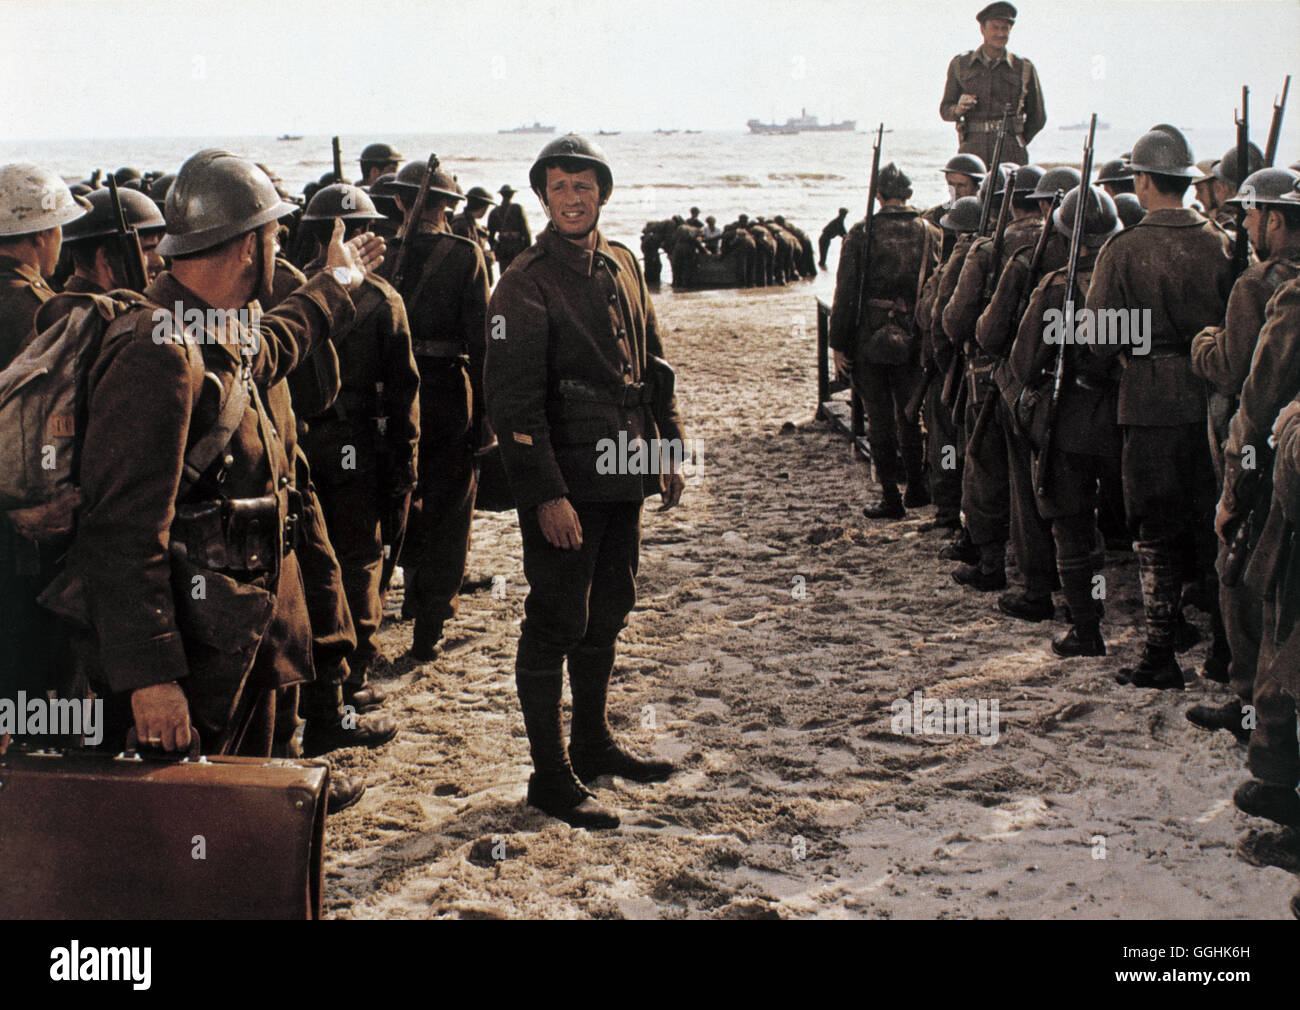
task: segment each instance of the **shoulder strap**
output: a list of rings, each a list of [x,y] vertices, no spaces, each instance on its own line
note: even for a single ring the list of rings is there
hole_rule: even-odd
[[[427,286],[454,246],[455,242],[444,239],[435,242],[433,249],[427,259],[416,287],[410,296],[408,304],[412,307],[418,304],[419,299]]]
[[[251,380],[246,377],[242,366],[223,400],[218,418],[213,427],[192,446],[185,456],[178,498],[183,497],[193,486],[229,443],[251,401],[249,386]]]

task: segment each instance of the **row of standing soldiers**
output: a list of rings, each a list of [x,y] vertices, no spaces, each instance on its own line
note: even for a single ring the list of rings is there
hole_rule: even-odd
[[[1300,557],[1300,279],[1300,166],[1270,168],[1254,146],[1197,169],[1186,138],[1165,124],[1144,134],[1123,157],[1105,164],[1089,186],[1075,169],[1004,165],[989,173],[969,154],[947,165],[954,201],[923,213],[908,205],[910,182],[893,164],[879,171],[869,261],[864,263],[865,221],[853,226],[844,242],[830,323],[830,348],[865,406],[870,452],[883,497],[863,511],[871,519],[895,519],[934,501],[938,514],[925,528],[955,531],[940,557],[960,562],[952,578],[975,591],[998,592],[1001,612],[1033,623],[1055,618],[1054,590],[1063,594],[1068,631],[1050,644],[1057,657],[1105,656],[1106,548],[1136,552],[1145,618],[1145,641],[1140,658],[1115,676],[1122,686],[1183,690],[1187,681],[1178,659],[1201,638],[1183,609],[1206,611],[1214,633],[1201,676],[1232,691],[1227,701],[1195,705],[1186,717],[1204,729],[1232,731],[1247,746],[1251,777],[1234,795],[1239,809],[1293,827],[1300,826],[1296,701],[1300,689]],[[1300,869],[1300,850],[1253,832],[1238,850],[1249,860]],[[991,221],[1005,199],[1011,201],[1001,241],[978,230],[986,187],[994,187]],[[1075,291],[1066,293],[1070,241],[1079,200],[1085,200]],[[1192,182],[1205,183],[1200,208],[1183,206]],[[1236,243],[1248,243],[1245,270],[1234,275]]]
[[[305,208],[287,198],[270,174],[247,159],[212,149],[194,154],[157,195],[132,186],[115,187],[123,215],[140,239],[143,269],[133,272],[107,188],[74,193],[55,174],[31,165],[0,166],[0,368],[90,296],[114,292],[113,318],[87,378],[86,424],[76,432],[80,491],[51,506],[5,513],[0,555],[0,698],[97,695],[107,704],[105,746],[119,749],[132,727],[143,744],[183,750],[196,727],[206,753],[321,755],[345,746],[379,746],[397,733],[380,687],[367,679],[390,578],[399,559],[405,575],[404,616],[414,618],[413,659],[434,659],[463,585],[481,456],[494,440],[484,416],[482,383],[491,250],[504,265],[532,242],[522,213],[501,215],[490,246],[453,233],[451,215],[465,196],[451,175],[412,161],[388,179],[384,192],[402,219],[403,236],[384,245],[375,234],[388,219],[371,194],[379,177],[363,159],[364,186],[336,183],[318,187]],[[196,309],[204,321],[158,348],[159,306],[179,325]],[[331,776],[331,810],[358,800],[363,784]],[[213,310],[244,310],[254,298],[262,315],[213,325]],[[422,214],[411,214],[427,174]],[[297,266],[279,253],[281,243],[295,250]]]

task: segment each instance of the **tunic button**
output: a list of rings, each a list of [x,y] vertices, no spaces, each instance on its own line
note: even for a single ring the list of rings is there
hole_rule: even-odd
[[[282,475],[279,478],[279,487],[283,488],[287,486],[289,482],[288,476]]]
[[[625,339],[627,335],[625,330],[620,330],[616,332],[619,340]]]
[[[618,298],[616,293],[611,293],[609,296],[609,300],[610,304],[617,304]]]

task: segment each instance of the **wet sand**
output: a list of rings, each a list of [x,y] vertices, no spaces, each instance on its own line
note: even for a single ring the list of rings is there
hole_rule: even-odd
[[[865,465],[851,461],[847,443],[812,417],[815,405],[815,306],[809,285],[769,291],[662,294],[655,302],[690,433],[701,440],[704,464],[677,511],[645,513],[638,605],[624,634],[610,698],[611,724],[638,749],[680,762],[680,773],[659,786],[601,780],[599,796],[624,814],[621,831],[576,831],[523,805],[530,760],[511,673],[525,589],[514,513],[477,515],[470,573],[494,577],[496,588],[466,596],[440,659],[420,665],[407,658],[412,623],[384,623],[377,679],[393,693],[400,737],[375,752],[341,751],[335,764],[370,783],[363,801],[328,821],[326,908],[332,917],[577,918],[1289,917],[1287,902],[1300,883],[1284,870],[1251,868],[1233,855],[1244,829],[1267,826],[1234,810],[1231,790],[1246,777],[1243,751],[1228,733],[1207,734],[1187,724],[1182,711],[1204,695],[1199,684],[1184,695],[1119,687],[1111,675],[1141,649],[1140,598],[1132,555],[1110,555],[1106,658],[1060,661],[1046,647],[1061,624],[1026,624],[997,613],[995,599],[957,586],[936,554],[944,535],[917,530],[933,508],[892,523],[870,523],[859,509],[875,495]],[[903,736],[891,730],[891,701],[932,698],[998,701],[1001,733],[991,746],[975,736]],[[1185,668],[1200,669],[1205,644],[1182,657]],[[1206,618],[1188,611],[1206,635]]]

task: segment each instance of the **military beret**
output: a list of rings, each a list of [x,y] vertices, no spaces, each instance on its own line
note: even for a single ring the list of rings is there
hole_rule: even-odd
[[[1005,2],[994,2],[982,9],[977,15],[977,21],[981,24],[990,19],[1001,19],[1009,21],[1014,24],[1017,14],[1017,10],[1012,4]]]

